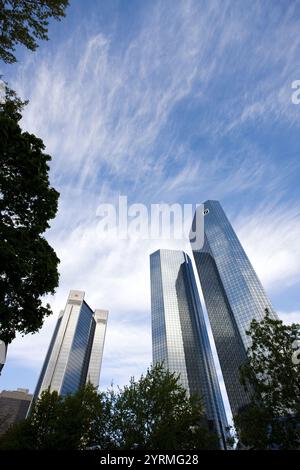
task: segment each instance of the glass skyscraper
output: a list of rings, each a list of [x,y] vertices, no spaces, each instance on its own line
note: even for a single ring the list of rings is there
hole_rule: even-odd
[[[249,328],[252,319],[262,320],[265,315],[265,309],[268,309],[272,318],[278,318],[239,240],[218,201],[209,200],[204,203],[204,246],[198,250],[193,250],[194,257],[214,338],[227,392],[233,415],[237,413],[239,409],[248,403],[250,398],[249,392],[245,391],[239,380],[239,368],[246,358],[246,352],[250,344],[250,340],[246,333]]]
[[[42,391],[49,389],[63,395],[76,392],[81,385],[90,382],[98,388],[103,351],[106,329],[108,315],[108,311],[104,310],[97,310],[93,312],[84,299],[84,292],[71,289],[65,309],[60,313],[41,372],[34,395],[33,401],[39,397]]]
[[[183,251],[159,250],[150,255],[151,295],[152,330],[153,364],[161,363],[172,372],[180,373],[180,381],[190,395],[198,394],[202,397],[207,420],[210,428],[215,430],[220,437],[220,447],[225,448],[226,431],[227,421],[212,354],[204,318],[190,258]]]

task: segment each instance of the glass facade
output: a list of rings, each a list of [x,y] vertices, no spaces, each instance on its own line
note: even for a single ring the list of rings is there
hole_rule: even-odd
[[[202,396],[208,425],[220,435],[220,447],[226,447],[225,441],[227,421],[224,408],[206,327],[190,259],[184,252],[169,250],[159,250],[150,255],[151,293],[152,332],[153,363],[162,363],[171,371],[180,374],[180,381],[190,395],[196,394]]]
[[[96,310],[95,314],[84,300],[84,292],[80,291],[70,291],[67,303],[65,310],[60,313],[50,344],[38,382],[34,396],[34,400],[45,390],[56,391],[60,394],[64,395],[76,392],[81,385],[89,381],[96,387],[98,387],[104,344],[106,327],[108,312]],[[98,326],[99,312],[105,312],[105,320],[101,317],[101,327]],[[93,373],[88,373],[90,366]]]
[[[239,368],[246,358],[246,351],[250,344],[250,340],[246,333],[253,318],[259,321],[264,318],[266,308],[268,308],[272,317],[278,318],[239,240],[218,201],[205,201],[204,206],[204,244],[201,250],[193,250],[194,257],[208,313],[228,396],[233,414],[249,402],[250,394],[246,393],[239,380]]]

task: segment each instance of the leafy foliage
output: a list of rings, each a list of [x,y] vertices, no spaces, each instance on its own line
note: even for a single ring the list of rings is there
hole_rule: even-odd
[[[252,321],[248,334],[251,338],[252,344],[248,351],[248,361],[241,369],[241,380],[245,387],[250,387],[253,392],[253,398],[252,403],[239,413],[235,418],[235,424],[239,438],[243,444],[250,447],[262,449],[269,448],[276,448],[283,449],[298,448],[300,444],[300,405],[299,401],[300,391],[300,364],[297,364],[294,346],[296,340],[300,338],[300,324],[284,325],[281,321],[270,318],[268,310],[262,322]]]
[[[27,132],[22,132],[18,122],[21,117],[22,108],[26,104],[16,97],[15,93],[6,86],[6,98],[0,103],[0,339],[7,343],[14,339],[16,332],[20,332],[24,334],[37,331],[42,325],[44,317],[52,313],[49,305],[43,306],[40,297],[47,293],[53,293],[55,288],[58,284],[58,277],[57,266],[59,261],[54,251],[42,235],[49,226],[49,220],[55,217],[57,210],[58,192],[50,186],[48,173],[51,157],[43,152],[45,147],[41,139]]]
[[[27,420],[11,428],[0,440],[0,449],[93,449],[110,450],[141,449],[154,450],[171,449],[182,450],[215,448],[217,437],[208,431],[203,415],[203,410],[199,399],[187,397],[185,389],[178,382],[178,377],[165,370],[162,366],[156,365],[137,381],[131,379],[130,384],[117,392],[112,388],[105,392],[98,394],[90,383],[83,387],[75,394],[62,397],[55,392],[44,392],[33,408],[31,415]]]
[[[101,396],[97,394],[94,388],[90,383],[79,390],[76,394],[68,396],[64,398],[60,396],[55,392],[45,391],[34,406],[28,419],[13,426],[7,432],[0,440],[0,449],[53,449],[82,449],[87,447],[91,444],[95,434],[95,426],[101,418]]]
[[[33,51],[38,47],[37,40],[48,40],[48,19],[53,18],[59,21],[65,14],[65,10],[68,4],[68,0],[0,0],[0,57],[4,62],[9,63],[17,62],[14,54],[16,45],[21,44]]]
[[[207,429],[204,417],[202,404],[199,397],[187,397],[186,391],[178,382],[178,376],[165,370],[162,365],[156,365],[137,381],[131,379],[130,384],[117,394],[112,390],[106,397],[106,408],[109,412],[108,420],[112,425],[112,433],[113,439],[107,443],[107,448],[134,449],[186,449],[202,449],[216,446],[216,438]]]

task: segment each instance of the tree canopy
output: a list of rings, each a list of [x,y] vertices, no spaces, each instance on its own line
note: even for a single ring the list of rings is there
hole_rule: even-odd
[[[0,57],[4,62],[9,63],[17,62],[14,54],[16,45],[21,44],[33,51],[38,47],[37,40],[48,40],[48,29],[49,19],[52,18],[59,20],[65,15],[65,10],[68,4],[68,0],[0,0]]]
[[[196,397],[188,397],[185,390],[178,382],[178,377],[164,369],[160,364],[148,370],[138,381],[131,379],[130,384],[116,390],[112,387],[105,392],[97,393],[91,384],[84,385],[77,393],[63,397],[54,392],[45,391],[36,403],[29,418],[11,428],[0,440],[0,449],[62,449],[139,450],[172,449],[176,450],[207,449],[217,447],[217,438],[207,428],[200,399]]]
[[[300,324],[284,325],[282,321],[272,319],[266,310],[266,317],[260,322],[253,320],[247,334],[251,337],[252,344],[248,351],[248,361],[241,367],[241,380],[245,387],[250,387],[253,392],[253,401],[235,417],[235,424],[240,441],[246,446],[257,449],[273,448],[278,449],[287,449],[300,448],[300,366],[295,347],[299,344],[300,334]]]
[[[0,104],[0,339],[9,344],[18,332],[23,334],[37,332],[42,325],[45,316],[52,313],[49,305],[43,306],[41,296],[48,293],[53,293],[58,283],[58,275],[57,266],[59,261],[53,249],[42,234],[49,228],[49,222],[55,215],[57,211],[58,192],[50,186],[49,177],[49,164],[51,157],[44,152],[45,147],[41,139],[27,132],[23,132],[19,125],[22,109],[25,103],[20,100],[13,91],[6,87],[5,97]]]

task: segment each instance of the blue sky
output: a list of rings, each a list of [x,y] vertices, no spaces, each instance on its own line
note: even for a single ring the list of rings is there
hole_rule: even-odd
[[[43,139],[48,153],[52,155],[51,182],[61,193],[58,215],[46,236],[60,257],[60,285],[55,296],[49,299],[54,311],[39,334],[16,339],[9,349],[7,362],[0,380],[0,389],[34,388],[59,310],[64,308],[69,288],[86,290],[86,301],[94,308],[108,309],[110,314],[102,373],[101,386],[106,387],[111,381],[123,385],[131,375],[138,376],[151,362],[149,253],[158,248],[188,248],[175,242],[138,240],[123,241],[98,234],[96,212],[99,203],[115,201],[119,194],[127,195],[130,203],[198,203],[208,199],[220,200],[275,307],[285,322],[300,320],[299,300],[300,260],[300,160],[300,106],[292,103],[292,82],[300,78],[300,3],[296,1],[167,1],[89,1],[72,0],[64,20],[50,23],[48,40],[34,53],[18,47],[18,64],[0,67],[4,78],[22,97],[31,100],[24,113],[22,126]]]

